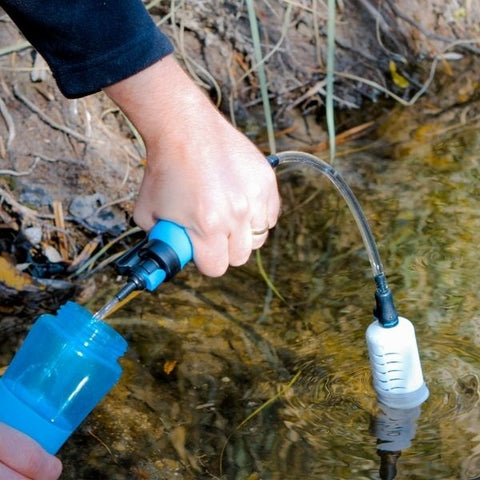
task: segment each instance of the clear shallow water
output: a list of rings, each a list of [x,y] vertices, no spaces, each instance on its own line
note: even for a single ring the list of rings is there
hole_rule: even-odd
[[[431,395],[418,412],[399,418],[379,410],[371,383],[364,333],[372,319],[374,284],[361,240],[350,213],[336,191],[323,179],[309,170],[279,172],[285,209],[278,227],[261,252],[262,264],[284,300],[279,299],[268,290],[254,259],[244,268],[232,269],[222,279],[208,279],[189,268],[154,295],[142,294],[108,320],[129,340],[130,350],[124,361],[125,374],[120,383],[61,452],[65,465],[64,478],[254,479],[367,479],[394,478],[392,468],[380,470],[380,464],[396,465],[398,479],[474,479],[480,477],[479,369],[480,265],[478,242],[480,231],[479,159],[480,125],[472,121],[460,125],[463,109],[444,116],[412,118],[411,110],[397,110],[381,121],[377,134],[361,142],[355,155],[340,156],[337,165],[363,206],[375,236],[399,313],[414,322],[425,376]],[[399,453],[379,453],[378,444],[382,437],[378,424],[407,432]],[[91,304],[92,311],[108,297],[108,289]]]

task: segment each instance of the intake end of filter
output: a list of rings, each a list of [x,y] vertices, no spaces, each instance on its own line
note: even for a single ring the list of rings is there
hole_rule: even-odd
[[[367,328],[366,337],[373,379],[373,386],[381,403],[393,408],[404,409],[413,408],[423,403],[429,397],[429,391],[424,381],[413,324],[407,318],[399,317],[398,325],[386,329],[377,319]]]

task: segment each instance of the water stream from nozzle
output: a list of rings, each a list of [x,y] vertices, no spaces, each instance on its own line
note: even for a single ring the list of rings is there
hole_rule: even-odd
[[[129,296],[133,292],[139,289],[138,284],[133,281],[129,281],[119,292],[100,309],[93,315],[92,319],[96,321],[104,319],[118,304]]]

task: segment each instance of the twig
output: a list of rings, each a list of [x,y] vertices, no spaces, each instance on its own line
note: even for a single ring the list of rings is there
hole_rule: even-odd
[[[32,217],[36,219],[40,219],[55,220],[54,214],[46,214],[40,213],[21,204],[14,199],[13,196],[6,191],[0,187],[0,203],[6,201],[13,209],[27,217]],[[68,221],[74,222],[78,220],[70,216],[65,216],[64,219]],[[61,230],[52,225],[44,225],[48,228],[57,231]],[[68,233],[65,229],[63,233]]]
[[[269,147],[271,153],[276,153],[276,147],[274,131],[273,120],[271,112],[271,108],[268,96],[267,79],[261,50],[259,30],[253,0],[247,0],[247,9],[254,50],[254,58],[257,64],[256,70],[260,84],[260,89],[267,132]]]
[[[112,254],[105,259],[100,262],[93,268],[89,269],[89,274],[93,274],[104,269],[107,266],[114,262],[119,258],[125,253],[125,251],[122,251]],[[130,301],[130,297],[131,296],[127,297],[128,301]],[[124,303],[121,304],[124,305]]]
[[[59,124],[49,117],[37,106],[30,100],[25,96],[19,92],[18,87],[14,84],[13,89],[14,95],[21,101],[31,110],[35,113],[47,124],[53,128],[62,132],[82,142],[87,143],[89,142],[89,139],[85,136],[73,130],[66,126]]]
[[[246,417],[240,424],[236,426],[232,433],[229,434],[221,450],[219,464],[220,468],[220,472],[223,473],[223,458],[226,447],[232,436],[253,418],[255,417],[265,409],[286,394],[290,388],[294,387],[293,386],[300,377],[302,373],[302,370],[299,370],[293,377],[288,384],[284,387],[276,394],[270,398],[262,404]]]
[[[11,207],[15,209],[19,212],[28,217],[41,218],[39,213],[29,208],[22,205],[18,202],[6,191],[0,188],[0,199],[6,201]],[[48,217],[53,219],[53,214]]]
[[[26,42],[21,42],[14,45],[11,45],[0,49],[0,56],[8,55],[8,54],[19,51],[31,47],[31,43],[24,41]]]
[[[276,44],[273,47],[261,60],[261,61],[255,64],[236,81],[238,85],[253,72],[259,68],[260,64],[265,64],[274,53],[279,50],[285,39],[287,35],[290,24],[291,14],[291,5],[289,4],[285,12],[280,37]]]
[[[97,260],[99,258],[114,245],[120,241],[124,238],[128,236],[142,231],[140,227],[134,227],[129,230],[123,233],[109,242],[98,252],[94,255],[86,262],[75,272],[71,275],[74,277],[78,275],[84,271],[84,270],[93,268],[93,265]]]
[[[67,241],[66,234],[62,233],[65,229],[64,217],[62,203],[56,199],[53,203],[53,207],[55,220],[55,225],[59,230],[57,234],[58,238],[58,242],[59,250],[61,256],[64,261],[69,261],[68,254]]]
[[[329,142],[330,163],[334,166],[336,154],[335,129],[335,121],[333,100],[334,96],[334,81],[335,59],[335,28],[336,14],[335,10],[336,6],[335,0],[328,0],[327,40],[327,60],[326,83],[326,91],[325,100],[326,116],[327,130]]]
[[[9,150],[14,139],[16,134],[15,129],[15,124],[11,115],[10,114],[8,109],[2,98],[0,96],[0,112],[4,119],[8,130],[8,135],[6,143],[7,152]]]
[[[36,157],[38,158],[35,158],[34,162],[31,167],[27,170],[19,172],[14,170],[7,170],[9,169],[4,170],[0,170],[0,175],[11,176],[25,176],[30,175],[36,166],[40,158]]]
[[[380,12],[366,0],[358,0],[359,2],[365,9],[375,20],[378,24],[378,26],[382,32],[386,34],[386,35],[390,35],[390,27]]]
[[[256,250],[255,254],[257,266],[259,270],[261,276],[271,291],[281,300],[285,303],[288,303],[276,287],[270,277],[265,270],[262,260],[260,250]]]
[[[307,5],[302,4],[302,3],[290,0],[282,0],[282,3],[286,3],[287,5],[291,5],[291,6],[304,11],[311,14],[317,14],[321,19],[325,20],[328,18],[325,16],[320,16],[318,11],[317,13],[315,6],[311,7]]]
[[[31,167],[27,170],[19,172],[18,171],[5,169],[6,170],[0,170],[0,175],[19,176],[25,176],[31,174],[37,165],[40,160],[52,163],[59,161],[63,161],[67,163],[76,163],[69,160],[63,159],[57,159],[51,158],[42,154],[33,153],[28,156],[34,156],[34,161]]]
[[[370,129],[375,125],[375,121],[369,121],[351,128],[351,129],[345,131],[336,135],[335,140],[337,146],[341,145],[356,139],[362,136]],[[312,145],[303,147],[304,151],[309,152],[309,153],[323,151],[328,148],[329,140],[321,142]]]
[[[184,35],[185,27],[185,23],[183,17],[180,18],[180,25],[179,29],[175,29],[176,23],[176,11],[175,0],[172,0],[170,9],[171,25],[173,29],[173,35],[178,45],[178,49],[181,54],[183,60],[186,68],[191,75],[199,85],[206,89],[213,87],[215,90],[217,96],[216,103],[217,107],[220,106],[222,99],[222,94],[220,86],[211,73],[197,62],[193,60],[186,50],[185,47],[185,39]],[[204,74],[210,83],[210,85],[202,80],[197,73],[196,70]],[[180,9],[185,10],[184,0],[180,0]]]
[[[93,239],[88,242],[83,248],[81,252],[75,257],[68,267],[68,271],[72,272],[79,268],[83,264],[90,258],[92,254],[100,244],[103,238],[99,235]]]
[[[278,258],[278,252],[279,236],[278,229],[274,229],[272,233],[272,259],[268,275],[264,270],[260,250],[256,250],[256,260],[261,274],[267,284],[267,290],[264,299],[262,312],[257,321],[257,323],[261,324],[265,323],[270,311],[271,302],[273,301],[273,293],[284,302],[288,307],[288,303],[275,286],[272,279],[274,279],[276,275],[278,264],[277,260]]]
[[[339,77],[345,78],[361,82],[381,91],[405,106],[411,106],[415,104],[418,99],[427,91],[435,76],[436,69],[439,61],[444,57],[446,51],[456,46],[474,43],[479,43],[480,39],[468,39],[464,40],[458,40],[453,42],[448,45],[439,53],[434,57],[430,68],[429,76],[426,81],[410,100],[405,100],[379,84],[373,81],[351,74],[344,72],[334,72]]]
[[[111,456],[115,462],[116,464],[116,460],[115,457],[112,452],[112,451],[108,445],[97,435],[95,434],[91,428],[87,428],[87,431],[89,435],[90,435],[102,445],[107,451]]]
[[[62,158],[53,158],[37,152],[33,152],[28,156],[32,156],[36,159],[43,160],[43,161],[52,163],[59,162],[63,162],[69,164],[79,165],[81,163],[74,159]]]
[[[132,200],[135,196],[134,192],[129,194],[123,197],[113,200],[102,205],[90,216],[94,216],[104,209],[115,205],[124,202]]]
[[[148,10],[149,10],[156,6],[160,3],[161,0],[153,0],[146,4],[145,8]]]

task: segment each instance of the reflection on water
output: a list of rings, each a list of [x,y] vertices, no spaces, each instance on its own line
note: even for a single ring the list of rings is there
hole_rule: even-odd
[[[270,293],[253,258],[245,268],[232,269],[222,279],[208,279],[189,268],[155,294],[142,294],[108,320],[129,340],[130,350],[124,361],[125,377],[62,451],[66,478],[236,479],[308,480],[403,478],[472,480],[480,476],[479,367],[480,258],[477,247],[480,234],[480,167],[479,163],[480,131],[478,121],[465,121],[476,110],[472,104],[468,110],[451,108],[446,116],[412,118],[412,110],[396,110],[380,122],[377,137],[362,141],[360,154],[342,156],[336,165],[356,194],[371,223],[399,312],[414,323],[430,397],[420,410],[399,415],[378,406],[372,387],[364,333],[372,319],[374,286],[365,252],[350,213],[331,185],[311,172],[280,171],[285,213],[261,254],[263,265],[284,300]],[[298,380],[286,388],[299,371]]]

